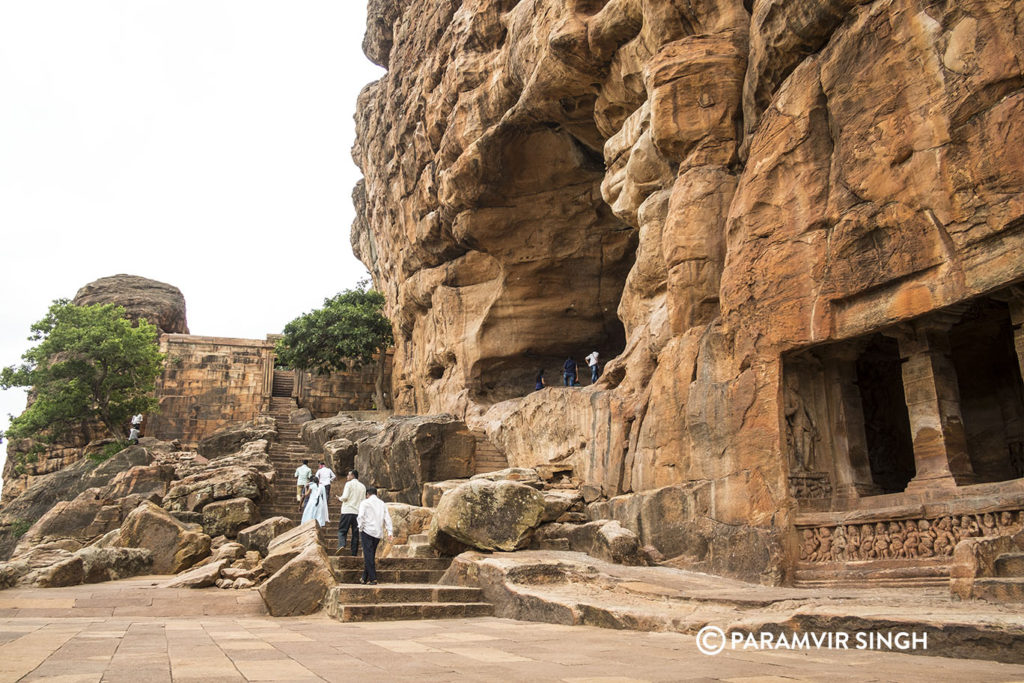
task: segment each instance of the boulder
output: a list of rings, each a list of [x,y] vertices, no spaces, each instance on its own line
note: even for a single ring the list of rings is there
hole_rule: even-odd
[[[130,513],[121,526],[119,545],[125,547],[146,548],[153,553],[153,572],[163,574],[175,574],[189,567],[210,554],[210,537],[191,525],[185,525],[173,517],[165,510],[151,503],[145,502]]]
[[[165,495],[175,475],[174,467],[167,464],[152,464],[141,466],[135,466],[125,471],[119,473],[105,486],[101,488],[98,495],[102,499],[112,501],[134,495],[138,495],[147,498],[154,496],[161,498]]]
[[[248,498],[235,498],[226,500],[218,501],[207,504],[203,509],[203,527],[205,532],[211,536],[225,535],[229,538],[234,538],[240,529],[249,527],[260,520],[260,513],[253,501]]]
[[[46,588],[77,585],[82,584],[86,576],[83,558],[74,555],[37,570],[33,574],[34,578],[33,585]]]
[[[107,547],[90,546],[74,553],[83,560],[83,583],[95,583],[126,578],[150,573],[153,562],[152,552],[147,549],[139,548]]]
[[[274,574],[282,567],[310,546],[323,547],[321,531],[318,524],[315,520],[311,520],[285,532],[269,541],[267,555],[261,565],[263,570],[268,574]]]
[[[428,482],[422,485],[421,503],[423,507],[432,508],[436,507],[445,493],[469,481],[470,480],[465,478],[440,481]]]
[[[484,479],[491,481],[514,481],[528,485],[539,490],[543,488],[543,483],[536,469],[528,468],[511,467],[500,470],[473,475],[470,480]]]
[[[263,555],[267,554],[270,541],[286,531],[295,527],[295,522],[283,516],[277,516],[240,530],[237,535],[237,540],[245,549],[258,552]]]
[[[221,545],[214,550],[211,556],[214,561],[225,559],[229,561],[234,561],[245,556],[245,549],[240,543],[234,542],[229,542]]]
[[[617,521],[600,520],[580,525],[565,525],[571,550],[581,551],[599,559],[619,564],[632,565],[646,565],[647,561],[636,534],[620,525]]]
[[[394,417],[388,419],[379,433],[360,440],[355,463],[357,471],[372,473],[373,483],[382,490],[381,498],[391,502],[401,502],[415,505],[421,502],[422,482],[465,477],[473,475],[476,441],[464,423],[453,416],[443,414],[430,416]]]
[[[289,412],[289,424],[303,424],[313,419],[313,416],[311,412],[308,408],[299,408]]]
[[[323,446],[323,451],[324,459],[339,476],[346,474],[348,470],[353,469],[358,449],[356,443],[346,438],[341,438],[326,442]]]
[[[439,528],[438,519],[436,515],[431,521],[428,533],[428,544],[440,557],[454,557],[472,548],[472,547],[454,538]]]
[[[200,511],[208,504],[214,501],[238,498],[260,499],[267,485],[266,479],[259,473],[243,466],[228,466],[205,471],[185,478],[173,484],[164,499],[163,507],[171,512],[180,510],[193,511]]]
[[[347,415],[339,415],[334,417],[315,419],[307,422],[302,425],[299,436],[311,452],[319,452],[327,442],[339,439],[346,439],[354,443],[369,436],[379,433],[383,427],[381,423],[359,420]]]
[[[571,489],[563,490],[548,490],[542,491],[545,508],[542,522],[548,522],[555,521],[571,510],[576,513],[577,508],[582,508],[583,498],[579,491]],[[583,521],[587,520],[583,515]]]
[[[160,332],[188,334],[185,300],[180,290],[169,284],[134,275],[121,274],[101,278],[80,288],[73,299],[74,304],[82,306],[101,304],[115,304],[125,308],[127,316],[134,321],[143,318],[157,327]]]
[[[435,513],[439,530],[466,544],[482,550],[500,550],[511,551],[525,546],[529,541],[531,532],[541,521],[545,507],[543,495],[530,486],[511,481],[492,482],[483,478],[463,484],[443,495]]]
[[[320,609],[321,603],[329,590],[336,583],[331,568],[329,559],[321,544],[312,544],[304,547],[304,549],[275,572],[258,588],[271,616],[298,616],[311,614]]]
[[[231,588],[236,589],[245,589],[253,587],[255,583],[251,578],[245,577],[241,577],[234,580],[232,584]]]
[[[198,443],[198,450],[200,455],[210,460],[239,451],[245,443],[260,440],[272,441],[277,439],[276,423],[272,417],[259,417],[254,420],[241,423],[237,423],[221,429]]]
[[[407,543],[409,536],[426,533],[429,531],[434,515],[434,509],[399,503],[388,503],[387,508],[391,517],[393,526],[393,545],[403,545]]]
[[[221,573],[229,564],[231,560],[221,559],[189,570],[181,574],[164,584],[164,587],[175,588],[203,588],[213,586],[221,577]]]

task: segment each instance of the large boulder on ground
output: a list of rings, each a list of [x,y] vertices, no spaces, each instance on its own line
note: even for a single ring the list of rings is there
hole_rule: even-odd
[[[450,491],[443,496],[435,511],[438,529],[459,541],[479,549],[512,551],[523,547],[529,542],[532,531],[540,524],[545,508],[543,495],[532,487],[511,481],[472,480]]]
[[[110,547],[98,547],[90,546],[74,553],[83,560],[83,583],[95,583],[126,578],[150,573],[153,565],[153,555],[150,550],[142,548]]]
[[[350,470],[354,468],[355,458],[358,452],[358,447],[356,443],[346,438],[341,438],[326,442],[323,446],[323,458],[334,471],[340,476],[345,474]]]
[[[271,540],[268,545],[267,556],[263,561],[262,568],[268,574],[274,574],[282,567],[309,547],[323,547],[322,533],[318,524],[314,519],[287,531]]]
[[[429,508],[436,508],[442,497],[446,493],[469,481],[469,479],[462,478],[448,480],[427,482],[422,485],[421,502],[421,506]]]
[[[211,460],[216,458],[234,453],[240,450],[245,443],[258,440],[274,441],[277,437],[276,423],[273,418],[260,416],[251,421],[234,424],[221,429],[198,443],[198,452],[204,457]]]
[[[430,416],[395,417],[389,418],[379,433],[360,440],[355,465],[360,472],[371,473],[373,484],[382,489],[381,496],[385,500],[416,505],[421,502],[422,482],[469,477],[474,473],[476,440],[463,422],[450,415],[443,414]]]
[[[164,333],[175,333],[188,334],[185,300],[180,290],[176,286],[134,275],[121,274],[101,278],[80,288],[73,300],[74,304],[83,306],[99,304],[115,304],[124,307],[129,318],[136,322],[139,318],[144,318]]]
[[[101,488],[99,496],[104,499],[112,501],[133,495],[137,495],[147,498],[155,496],[161,498],[165,495],[175,475],[175,469],[171,464],[153,464],[133,467],[116,475],[107,485]]]
[[[454,557],[468,550],[472,549],[472,547],[454,538],[440,529],[438,519],[435,515],[431,522],[428,533],[428,543],[440,557]]]
[[[259,500],[267,486],[266,478],[258,472],[244,466],[227,466],[201,472],[174,483],[164,499],[163,507],[170,511],[184,510],[189,511],[200,511],[208,504],[217,500],[224,500],[244,497],[254,500]]]
[[[542,491],[545,504],[545,510],[542,522],[552,522],[557,520],[568,511],[583,512],[583,495],[576,489],[556,489]]]
[[[550,544],[553,539],[566,539],[569,550],[583,552],[593,557],[618,564],[641,566],[649,563],[636,534],[620,525],[616,520],[598,520],[584,524],[545,524],[537,531],[536,540]]]
[[[313,416],[311,412],[308,408],[298,408],[289,412],[289,424],[302,424],[313,419]]]
[[[428,533],[434,516],[434,509],[400,503],[388,503],[387,508],[393,523],[393,545],[402,545],[408,543],[409,536]]]
[[[164,584],[164,587],[177,588],[203,588],[213,586],[221,576],[222,570],[230,565],[231,559],[220,559],[186,571]]]
[[[298,616],[310,614],[320,609],[322,600],[330,589],[336,583],[331,568],[329,559],[323,547],[318,544],[307,546],[271,576],[258,588],[271,616]]]
[[[277,516],[240,530],[237,535],[237,541],[247,550],[257,551],[262,555],[266,555],[268,551],[268,546],[271,540],[296,526],[295,522],[283,516]]]
[[[355,444],[362,439],[379,433],[384,427],[380,422],[358,420],[348,415],[339,415],[332,417],[315,419],[304,423],[300,431],[300,437],[311,452],[319,452],[327,442],[340,439],[346,439]]]
[[[254,502],[248,498],[234,498],[226,500],[218,501],[207,504],[202,510],[203,520],[202,525],[205,532],[212,537],[223,535],[229,538],[234,538],[239,530],[251,526],[260,519],[260,513]]]
[[[64,540],[75,542],[75,549],[85,545],[92,540],[119,526],[120,520],[117,507],[113,507],[113,514],[104,514],[108,507],[103,499],[99,497],[99,489],[94,488],[81,493],[71,501],[59,501],[31,526],[20,539],[13,555],[16,558],[22,556],[33,547],[46,543]],[[97,523],[97,516],[101,521]]]
[[[499,470],[474,475],[470,478],[474,480],[481,479],[485,479],[491,481],[514,481],[525,484],[537,489],[543,488],[543,483],[536,469],[530,468],[511,467]]]
[[[174,574],[192,566],[197,562],[210,554],[211,538],[194,526],[184,524],[173,517],[165,510],[149,502],[144,502],[132,511],[126,518],[121,527],[119,545],[123,547],[145,548],[153,552],[153,572],[161,574]]]

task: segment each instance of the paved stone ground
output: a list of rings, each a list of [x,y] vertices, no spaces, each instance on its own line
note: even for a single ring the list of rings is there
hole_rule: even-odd
[[[13,589],[0,592],[0,681],[252,681],[565,681],[570,683],[644,681],[722,681],[749,683],[805,681],[1024,681],[1024,666],[877,652],[725,652],[715,657],[699,654],[693,637],[672,633],[648,633],[522,622],[493,618],[417,622],[339,623],[323,616],[277,619],[267,616],[256,591],[184,590],[159,588],[160,578],[148,577],[111,583],[55,589]]]

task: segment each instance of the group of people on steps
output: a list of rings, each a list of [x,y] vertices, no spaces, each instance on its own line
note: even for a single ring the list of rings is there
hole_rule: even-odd
[[[363,485],[355,468],[347,472],[345,484],[341,495],[336,497],[341,504],[341,512],[338,529],[338,554],[342,555],[347,546],[351,548],[351,555],[356,556],[361,545],[363,550],[364,566],[361,583],[373,585],[377,584],[375,561],[376,550],[382,539],[393,537],[392,521],[385,504],[377,495],[377,487]],[[328,507],[332,482],[336,479],[336,474],[324,462],[320,462],[316,473],[309,467],[308,460],[304,460],[295,472],[297,483],[297,498],[303,511],[301,519],[302,524],[313,519],[323,528],[329,520]],[[351,529],[351,543],[346,542]]]

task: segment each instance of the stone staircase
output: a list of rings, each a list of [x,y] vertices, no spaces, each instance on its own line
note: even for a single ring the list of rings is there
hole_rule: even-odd
[[[271,400],[270,414],[277,421],[278,439],[271,446],[269,452],[276,474],[269,496],[261,503],[260,511],[264,519],[274,516],[284,516],[299,524],[302,512],[296,497],[296,481],[293,475],[304,459],[308,459],[311,468],[315,471],[320,454],[311,454],[299,437],[301,426],[289,423],[289,413],[298,407],[294,398],[273,396]],[[340,506],[333,497],[340,494],[343,479],[339,477],[332,486],[328,525],[323,530],[325,543],[330,553],[337,549],[337,529]],[[275,374],[275,387],[277,382],[278,370]]]
[[[479,474],[497,471],[509,467],[507,457],[494,446],[487,437],[485,433],[481,431],[471,431],[476,441],[475,448],[475,474]]]
[[[343,584],[332,588],[326,600],[327,613],[334,618],[345,622],[476,617],[493,615],[493,605],[484,601],[480,588],[437,585],[451,562],[451,558],[379,558],[376,563],[379,585],[362,585],[358,583],[363,569],[362,557],[339,556],[330,558],[336,579]]]
[[[993,565],[993,577],[976,578],[974,582],[974,597],[994,602],[1024,602],[1024,552],[1001,553],[996,559]]]

